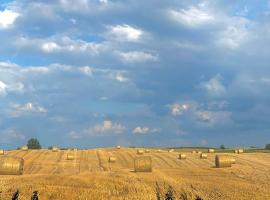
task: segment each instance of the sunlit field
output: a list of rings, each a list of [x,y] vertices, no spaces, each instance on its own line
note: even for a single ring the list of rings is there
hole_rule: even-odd
[[[10,199],[15,191],[19,190],[19,200],[29,200],[34,191],[38,191],[40,199],[44,200],[49,199],[129,199],[164,199],[171,192],[176,199],[237,199],[261,199],[263,200],[270,199],[270,154],[261,152],[237,154],[231,153],[227,153],[236,159],[236,163],[229,168],[215,168],[215,155],[225,153],[207,153],[207,159],[201,159],[197,153],[192,153],[190,149],[183,149],[170,152],[166,149],[159,150],[150,148],[150,152],[138,156],[135,148],[106,148],[102,149],[80,150],[60,150],[55,153],[50,150],[33,150],[23,151],[17,150],[5,152],[9,156],[13,156],[22,157],[25,161],[23,176],[0,176],[0,199]],[[134,172],[134,158],[148,155],[152,157],[153,172]],[[180,151],[185,153],[187,158],[183,160],[178,159]],[[108,161],[110,156],[116,156],[116,162],[112,163]],[[67,155],[71,153],[75,155],[73,160],[67,160]]]

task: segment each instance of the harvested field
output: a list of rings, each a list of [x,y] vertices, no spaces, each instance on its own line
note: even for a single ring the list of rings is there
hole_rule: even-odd
[[[156,185],[158,184],[162,191],[171,186],[178,200],[182,193],[186,193],[190,197],[200,196],[203,200],[213,199],[236,200],[253,199],[263,200],[270,199],[270,153],[261,153],[225,154],[234,157],[237,162],[229,168],[215,168],[215,155],[224,155],[221,153],[217,153],[208,154],[207,159],[200,159],[198,155],[189,150],[181,152],[177,150],[170,153],[166,150],[159,152],[152,150],[146,156],[151,156],[153,171],[149,173],[140,172],[135,174],[134,169],[134,159],[141,156],[137,154],[136,149],[128,148],[106,148],[102,149],[82,150],[74,151],[74,160],[67,160],[68,150],[62,150],[57,152],[53,152],[49,150],[6,151],[6,155],[10,155],[23,158],[24,160],[24,174],[20,176],[0,175],[0,199],[9,199],[18,188],[20,192],[20,200],[29,200],[32,193],[36,189],[40,194],[40,199],[98,199],[156,199]],[[179,153],[185,154],[188,159],[184,161],[179,159]],[[110,156],[115,157],[118,161],[114,163],[109,163],[108,159]]]

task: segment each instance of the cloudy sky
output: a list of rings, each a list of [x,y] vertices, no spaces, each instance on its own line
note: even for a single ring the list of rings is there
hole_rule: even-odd
[[[0,6],[0,145],[4,148],[13,148],[23,144],[31,137],[37,137],[44,147],[52,145],[86,147],[93,147],[119,145],[156,146],[218,146],[222,144],[226,146],[261,146],[270,141],[270,19],[270,0],[255,1],[241,0],[232,1],[222,0],[105,0],[2,0]]]

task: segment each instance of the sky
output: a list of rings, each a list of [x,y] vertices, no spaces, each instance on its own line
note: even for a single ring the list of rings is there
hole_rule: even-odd
[[[9,149],[24,145],[30,137],[38,138],[43,147],[51,146],[91,148],[120,145],[125,146],[207,146],[219,147],[223,143],[226,147],[263,146],[270,141],[270,32],[270,0],[255,1],[241,0],[230,1],[226,0],[103,0],[5,0],[0,2],[0,147]]]

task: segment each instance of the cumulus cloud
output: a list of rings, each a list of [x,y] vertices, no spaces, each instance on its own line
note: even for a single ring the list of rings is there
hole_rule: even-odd
[[[100,124],[95,125],[93,128],[88,128],[90,129],[84,130],[84,132],[85,134],[91,136],[101,136],[113,134],[120,134],[124,132],[126,128],[125,126],[119,123],[116,123],[109,120],[105,120]]]
[[[18,48],[22,48],[32,50],[38,50],[44,53],[50,54],[55,53],[72,53],[77,54],[82,53],[86,53],[90,55],[97,55],[104,48],[106,48],[103,44],[94,42],[87,42],[83,40],[77,39],[72,39],[67,36],[61,37],[59,37],[55,36],[57,37],[39,39],[35,38],[20,37],[16,40],[15,44]]]
[[[203,107],[206,107],[201,105],[200,106],[197,102],[191,101],[187,103],[176,103],[169,106],[172,115],[176,117],[179,116],[184,116],[191,120],[196,120],[194,121],[205,123],[209,125],[213,125],[221,123],[226,123],[230,121],[231,121],[231,112],[227,111],[220,110],[215,107],[215,110],[211,110]]]
[[[139,127],[134,128],[132,132],[135,134],[143,134],[154,133],[162,131],[158,128],[153,128],[145,127],[137,126]]]
[[[251,26],[251,22],[245,18],[240,17],[236,17],[234,18],[229,20],[225,28],[217,33],[217,37],[216,44],[222,47],[230,49],[236,49],[240,47],[243,44],[251,37],[250,34],[249,27]]]
[[[202,110],[198,110],[194,112],[194,113],[197,118],[198,119],[203,122],[208,122],[206,123],[213,124],[220,123],[228,121],[231,117],[231,113],[227,111],[210,111]]]
[[[4,11],[0,11],[0,28],[6,29],[7,28],[11,26],[15,21],[18,16],[19,18],[19,13],[15,12],[11,10],[5,9]]]
[[[19,117],[24,115],[42,113],[46,113],[48,112],[46,108],[42,106],[41,106],[37,103],[27,102],[29,103],[21,104],[14,103],[10,105],[10,114],[14,117]]]
[[[133,51],[131,52],[120,52],[119,55],[120,59],[125,62],[130,63],[137,63],[151,61],[158,61],[158,56],[156,55],[150,54],[152,53],[148,53],[141,51]]]
[[[167,12],[169,12],[169,16],[174,20],[180,23],[188,26],[195,27],[199,25],[201,25],[209,23],[214,20],[214,16],[213,16],[209,13],[208,12],[196,7],[192,6],[191,7],[187,9],[183,9],[177,10],[172,9]]]
[[[201,83],[201,88],[206,91],[209,96],[214,97],[219,97],[225,94],[226,93],[226,89],[222,82],[221,83],[222,77],[219,75],[215,75],[217,76],[212,77],[209,81]]]
[[[144,32],[141,29],[125,24],[121,25],[110,26],[108,27],[108,31],[107,35],[112,39],[114,40],[121,41],[136,42],[140,40],[143,35]]]
[[[93,69],[92,68],[88,66],[83,66],[85,67],[80,67],[79,70],[84,74],[88,76],[92,76],[93,72]]]
[[[46,42],[42,44],[41,47],[42,50],[48,53],[54,52],[60,50],[61,48],[57,43],[53,42]]]
[[[128,81],[128,78],[123,75],[122,73],[118,72],[117,74],[116,72],[115,79],[120,82],[124,82]]]
[[[2,81],[0,81],[0,96],[3,95],[1,96],[8,94],[10,92],[20,93],[23,92],[24,88],[24,84],[20,82],[7,84]]]
[[[171,111],[171,114],[175,116],[177,115],[181,115],[182,114],[189,109],[189,104],[183,103],[185,104],[176,103],[174,104],[173,104],[169,106]]]
[[[6,94],[6,92],[7,86],[4,82],[0,81],[0,95],[2,95]]]

